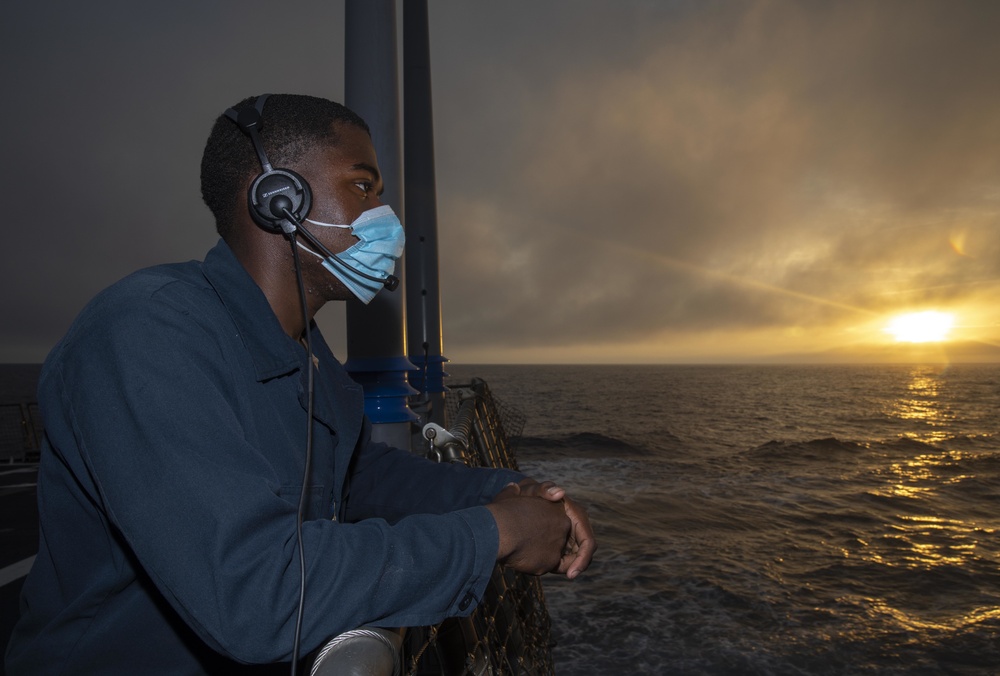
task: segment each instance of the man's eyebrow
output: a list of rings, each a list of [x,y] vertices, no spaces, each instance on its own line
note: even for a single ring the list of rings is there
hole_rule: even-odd
[[[352,170],[360,170],[367,171],[373,175],[375,182],[379,182],[381,178],[380,174],[377,168],[369,164],[364,162],[360,162],[351,166]]]
[[[368,171],[374,177],[374,183],[378,184],[382,183],[380,174],[377,168],[365,162],[360,162],[351,166],[352,170]],[[384,190],[384,186],[381,187],[383,188],[379,190],[377,194],[379,196],[383,194]]]

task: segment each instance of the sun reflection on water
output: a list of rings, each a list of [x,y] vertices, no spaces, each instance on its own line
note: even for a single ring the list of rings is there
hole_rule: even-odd
[[[920,614],[907,612],[888,603],[882,599],[866,597],[846,596],[837,600],[839,602],[868,608],[866,613],[873,618],[890,618],[896,626],[925,635],[929,631],[951,631],[958,629],[977,626],[994,619],[1000,618],[1000,608],[990,607],[977,607],[963,614],[951,616],[947,618],[932,618]],[[883,627],[885,622],[872,622],[871,627]],[[870,633],[877,633],[877,630],[869,629]],[[856,635],[862,635],[866,632],[855,632]]]
[[[996,557],[992,552],[999,530],[993,521],[984,522],[964,515],[954,504],[955,484],[976,479],[969,471],[977,454],[946,447],[939,443],[934,446],[887,443],[875,466],[867,468],[867,494],[877,499],[870,505],[879,522],[857,532],[838,549],[842,559],[851,559],[853,569],[864,572],[865,592],[838,597],[838,602],[867,618],[853,634],[874,634],[901,629],[925,635],[929,633],[974,630],[1000,619],[1000,607],[986,599],[959,600],[950,593],[956,587],[963,587],[982,574],[984,560]],[[922,372],[912,378],[906,395],[901,397],[893,409],[898,416],[934,425],[949,415],[937,398],[942,388],[939,379]],[[937,438],[934,433],[900,435],[927,444]],[[911,402],[920,399],[920,410]],[[875,564],[874,570],[864,564]]]
[[[942,373],[936,369],[927,367],[914,367],[904,395],[895,400],[887,413],[889,417],[912,423],[920,424],[921,429],[911,429],[901,433],[901,436],[926,443],[942,442],[948,439],[948,434],[942,429],[955,419],[954,413],[948,405],[941,400],[943,385]]]
[[[861,558],[889,567],[916,570],[929,570],[941,568],[966,568],[974,564],[984,541],[995,537],[995,530],[940,512],[945,487],[975,478],[961,470],[967,458],[962,451],[942,448],[942,443],[952,438],[945,432],[954,422],[954,413],[947,401],[945,371],[931,367],[915,367],[910,371],[905,389],[886,409],[887,416],[907,423],[907,428],[898,436],[940,448],[919,449],[910,457],[892,459],[877,472],[885,482],[869,491],[872,495],[894,501],[894,513],[884,524],[881,534],[870,533],[864,541],[859,538]]]
[[[887,532],[869,542],[859,539],[862,549],[859,553],[862,559],[890,567],[928,570],[938,567],[951,567],[960,568],[977,559],[977,550],[983,537],[992,538],[996,534],[993,529],[985,528],[960,520],[928,516],[909,516],[899,515],[897,523],[888,525]]]

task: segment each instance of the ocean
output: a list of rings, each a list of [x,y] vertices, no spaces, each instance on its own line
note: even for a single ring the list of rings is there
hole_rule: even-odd
[[[541,479],[554,478],[589,509],[600,547],[590,570],[575,581],[548,575],[543,581],[556,641],[553,653],[558,676],[605,674],[806,675],[835,674],[1000,675],[1000,365],[760,366],[480,366],[448,364],[451,383],[481,376],[500,400],[526,416],[517,451],[522,471]]]

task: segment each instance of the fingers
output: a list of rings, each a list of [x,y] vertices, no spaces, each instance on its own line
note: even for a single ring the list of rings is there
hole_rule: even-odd
[[[574,579],[589,567],[597,547],[596,539],[592,537],[583,541],[577,545],[575,555],[569,563],[568,569],[566,573],[568,579]]]
[[[527,495],[541,497],[550,501],[555,502],[562,500],[566,494],[565,490],[557,485],[552,481],[548,481],[538,482],[533,479],[525,479],[518,484],[521,495]]]
[[[493,499],[496,500],[500,500],[520,495],[521,489],[519,485],[513,482],[506,485]]]
[[[574,579],[589,567],[597,548],[597,543],[586,511],[572,500],[565,498],[564,503],[566,513],[570,520],[571,524],[570,534],[559,566],[559,572],[565,572],[568,579]]]
[[[545,487],[545,490],[541,492],[541,497],[549,500],[555,502],[562,500],[566,496],[566,491],[562,488],[556,485],[554,482],[547,481],[540,484]]]

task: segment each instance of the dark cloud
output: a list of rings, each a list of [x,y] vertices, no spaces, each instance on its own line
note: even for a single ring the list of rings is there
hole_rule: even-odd
[[[793,2],[513,1],[501,3],[434,0],[430,7],[446,355],[530,355],[530,350],[605,350],[611,360],[633,344],[660,342],[660,360],[700,343],[708,357],[749,334],[827,336],[881,314],[932,302],[983,309],[1000,276],[1000,91],[994,84],[1000,61],[1000,4],[973,2]],[[7,233],[2,267],[0,361],[40,359],[92,294],[140,265],[200,257],[215,239],[211,218],[199,200],[198,167],[202,144],[214,117],[235,100],[262,91],[291,91],[343,98],[343,2],[296,2],[275,18],[273,2],[165,3],[154,6],[103,0],[92,3],[18,3],[8,9],[0,37],[8,99],[2,112]],[[330,307],[322,320],[340,353],[343,311]]]
[[[445,112],[445,128],[493,121],[478,143],[471,128],[449,147],[439,183],[446,206],[444,220],[457,231],[446,246],[453,281],[467,279],[481,265],[461,263],[460,254],[481,247],[504,259],[535,262],[515,277],[496,268],[473,284],[445,284],[448,304],[474,308],[477,297],[490,299],[491,307],[452,327],[451,340],[493,341],[498,346],[628,341],[658,330],[685,331],[840,322],[893,308],[883,291],[952,283],[948,297],[961,297],[963,285],[997,277],[996,252],[989,235],[997,232],[1000,132],[1000,91],[992,83],[1000,52],[992,34],[1000,25],[999,9],[975,4],[895,3],[761,3],[714,4],[643,16],[641,49],[634,48],[621,24],[597,11],[588,25],[577,20],[555,49],[534,41],[496,45],[507,57],[490,83],[466,92],[467,106]],[[956,226],[972,232],[985,249],[976,260],[957,255],[948,242]],[[466,159],[476,163],[476,172],[450,173]],[[548,55],[565,65],[554,78]]]

